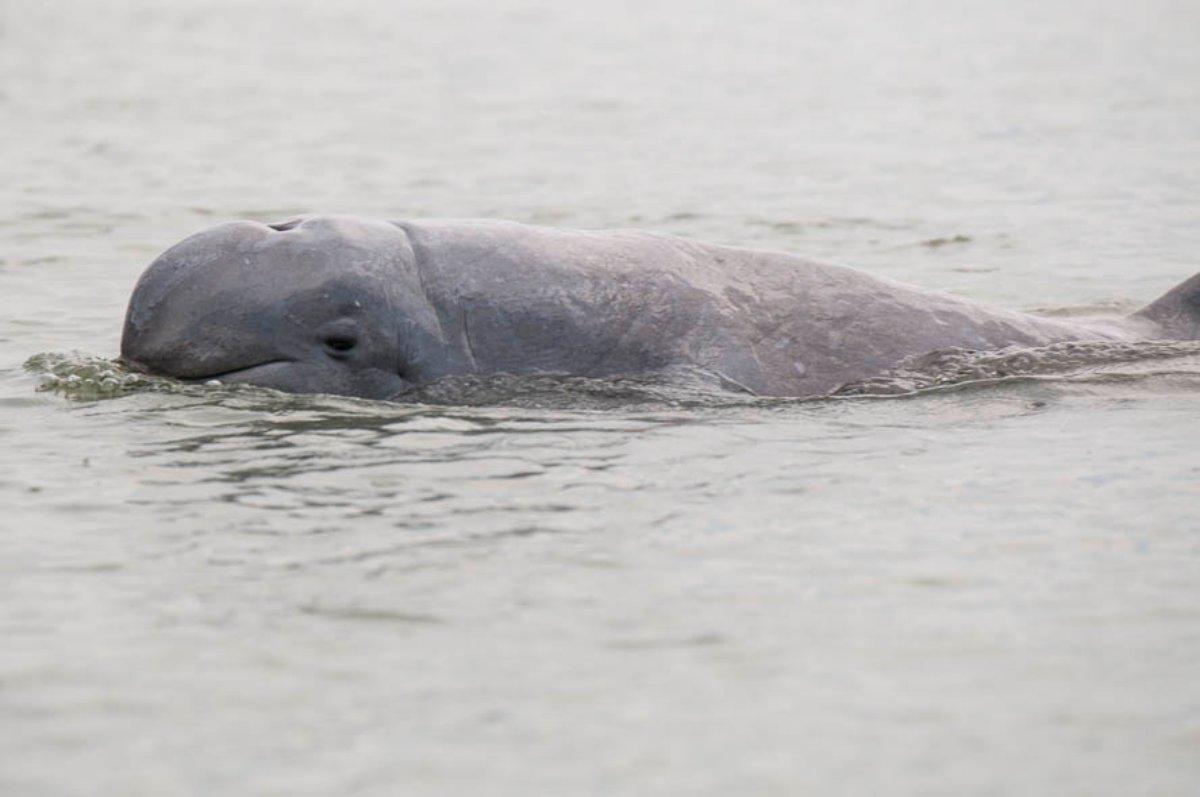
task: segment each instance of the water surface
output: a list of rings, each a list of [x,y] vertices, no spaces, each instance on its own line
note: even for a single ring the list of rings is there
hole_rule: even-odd
[[[575,227],[635,227],[804,254],[1014,307],[1069,312],[1135,308],[1200,269],[1200,16],[1194,3],[807,3],[230,2],[178,0],[153,3],[10,3],[0,7],[0,783],[4,794],[352,794],[441,793],[1185,795],[1200,789],[1200,367],[1196,352],[1003,378],[897,398],[851,397],[819,402],[713,402],[652,392],[624,402],[543,385],[507,402],[396,406],[245,391],[103,388],[103,359],[115,355],[124,305],[137,274],[157,252],[199,227],[239,217],[273,220],[298,212],[350,212],[387,217],[482,216]]]

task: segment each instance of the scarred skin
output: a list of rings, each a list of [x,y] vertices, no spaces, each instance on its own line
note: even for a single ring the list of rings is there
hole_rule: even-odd
[[[183,378],[252,383],[291,392],[335,394],[386,399],[445,376],[472,374],[563,374],[600,377],[691,369],[710,374],[726,387],[772,396],[824,395],[842,384],[878,375],[910,356],[953,347],[982,350],[1070,341],[1200,338],[1200,274],[1132,317],[1085,323],[1009,311],[781,253],[737,249],[638,231],[583,232],[492,221],[384,221],[345,216],[311,216],[272,226],[246,221],[220,225],[187,238],[157,258],[141,276],[130,302],[120,352],[125,363],[148,372]]]

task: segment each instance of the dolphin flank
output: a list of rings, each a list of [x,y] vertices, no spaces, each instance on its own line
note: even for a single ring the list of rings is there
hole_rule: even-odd
[[[816,263],[788,254],[718,246],[643,231],[576,231],[481,220],[385,221],[346,216],[308,216],[270,225],[247,221],[227,223],[192,235],[157,258],[141,276],[129,302],[120,356],[132,368],[183,379],[250,383],[296,393],[325,393],[385,400],[443,377],[472,374],[563,374],[598,377],[664,372],[682,366],[705,370],[732,388],[768,396],[820,396],[845,383],[879,375],[911,356],[953,347],[982,350],[1077,341],[1200,340],[1200,274],[1131,316],[1087,321],[1051,318],[985,306],[965,298],[916,288],[841,266]]]

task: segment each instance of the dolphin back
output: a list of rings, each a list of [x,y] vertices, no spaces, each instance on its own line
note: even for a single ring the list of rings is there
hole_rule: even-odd
[[[1135,314],[1153,321],[1161,327],[1167,337],[1182,340],[1200,340],[1200,274],[1196,274],[1171,290],[1155,301]]]

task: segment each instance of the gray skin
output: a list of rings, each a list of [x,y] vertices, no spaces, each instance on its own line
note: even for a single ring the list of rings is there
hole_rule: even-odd
[[[136,369],[183,379],[249,383],[296,393],[323,393],[383,399],[449,375],[558,374],[599,377],[673,371],[682,367],[708,373],[728,387],[768,396],[823,395],[842,384],[882,374],[910,356],[953,347],[977,350],[1078,341],[1200,338],[1200,274],[1130,317],[1086,323],[989,308],[967,299],[919,289],[839,266],[814,263],[791,255],[724,247],[637,231],[585,232],[489,221],[383,221],[345,216],[311,216],[271,226],[249,221],[224,224],[189,237],[157,258],[141,276],[130,302],[121,345],[122,360]]]

